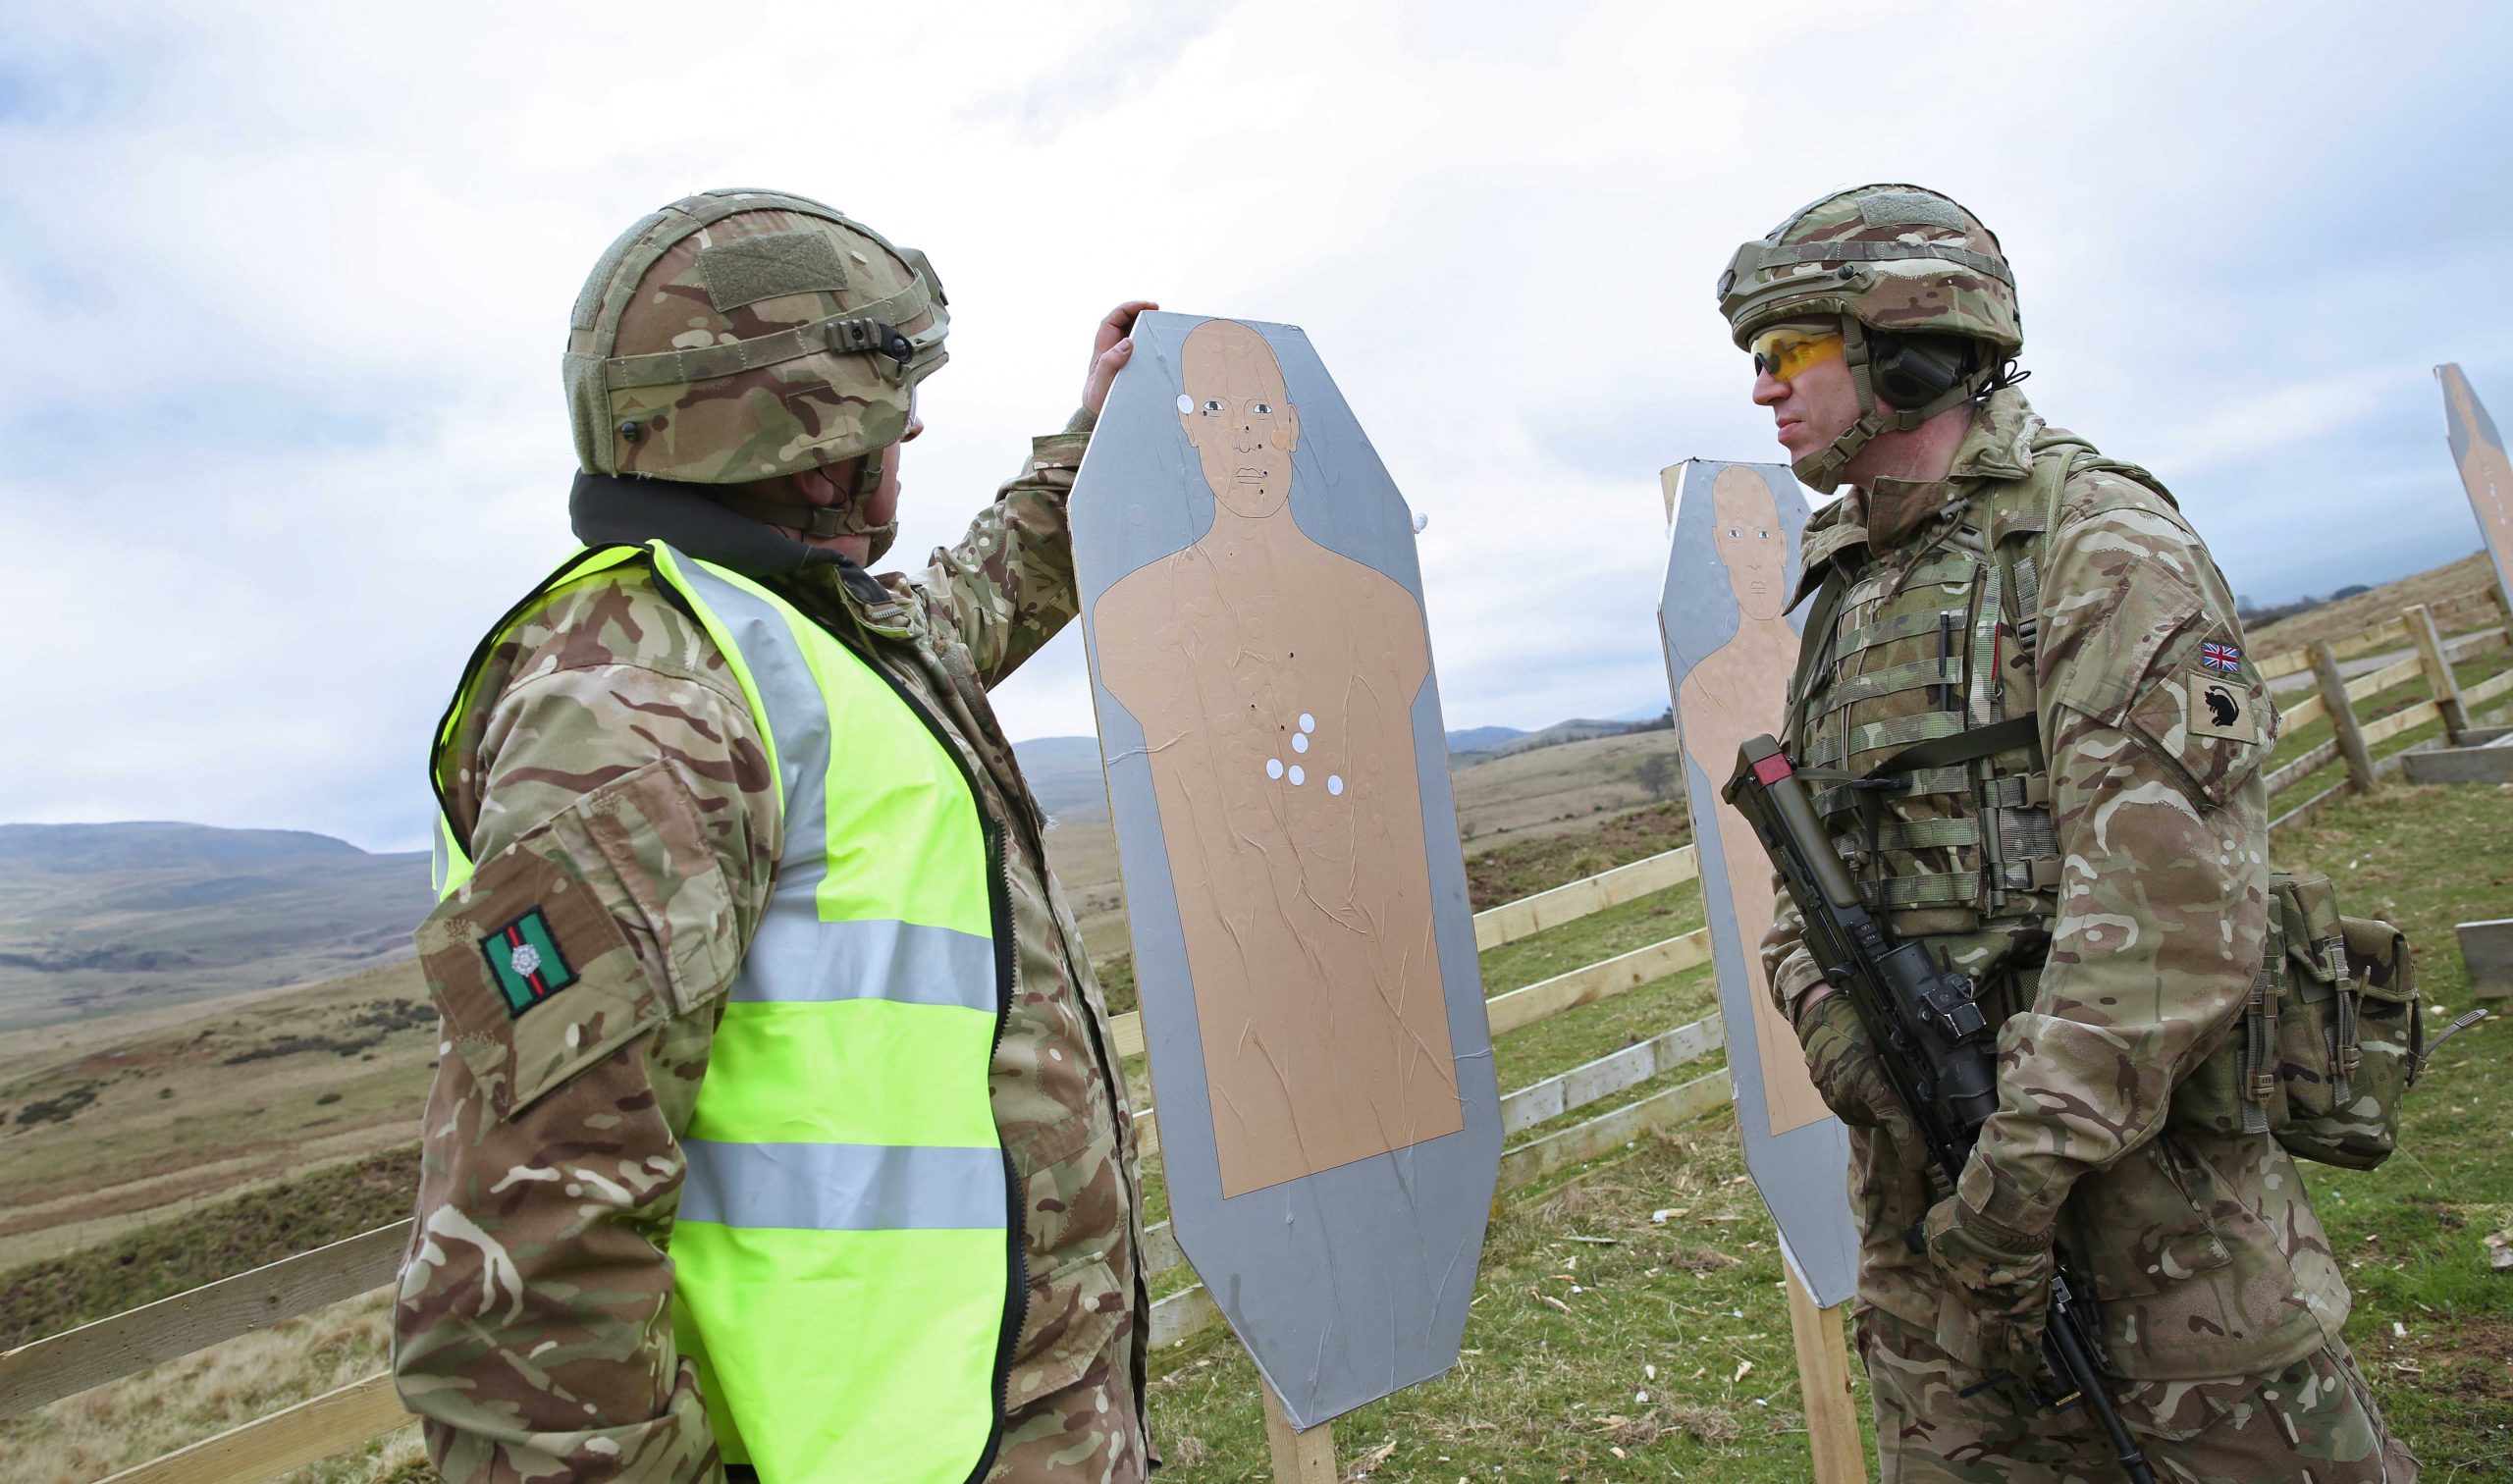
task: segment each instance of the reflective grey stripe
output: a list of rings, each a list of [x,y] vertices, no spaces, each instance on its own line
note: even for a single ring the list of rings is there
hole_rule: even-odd
[[[1001,1153],[994,1147],[891,1146],[833,1143],[739,1143],[684,1139],[688,1170],[678,1208],[679,1220],[713,1222],[735,1228],[838,1231],[905,1230],[1002,1230],[1008,1227],[1007,1187]]]
[[[815,883],[826,870],[825,786],[829,745],[826,703],[799,643],[778,607],[723,579],[674,548],[679,573],[727,632],[751,675],[773,730],[785,796],[784,814],[789,822],[783,866],[791,867],[802,853],[816,861]],[[797,818],[821,822],[818,829],[807,832],[809,851],[797,852],[791,822]]]
[[[827,702],[797,639],[779,608],[725,580],[675,551],[681,573],[703,605],[724,625],[750,671],[774,738],[784,794],[784,841],[771,895],[731,992],[735,999],[766,1000],[815,997],[777,992],[789,968],[806,971],[829,955],[829,925],[820,923],[816,895],[828,873],[827,778],[830,742]],[[879,985],[881,980],[858,980],[858,984]]]
[[[995,1011],[997,968],[990,939],[959,930],[891,921],[823,922],[816,897],[829,873],[826,780],[831,745],[828,702],[780,608],[675,553],[690,588],[725,628],[747,663],[774,736],[785,794],[785,839],[771,897],[729,997],[747,1002],[816,1002],[870,998]]]
[[[905,1003],[959,1006],[990,1013],[995,1009],[995,959],[989,939],[950,928],[886,921],[812,923],[809,930],[768,932],[768,922],[780,920],[774,913],[764,923],[729,998],[736,1001],[816,1002],[878,998]]]

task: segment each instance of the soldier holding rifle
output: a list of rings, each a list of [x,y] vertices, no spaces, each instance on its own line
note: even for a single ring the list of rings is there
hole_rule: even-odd
[[[1852,1128],[1853,1198],[1864,1234],[1857,1324],[1887,1480],[2254,1479],[2414,1480],[2417,1464],[2386,1429],[2341,1337],[2350,1298],[2292,1158],[2269,1136],[2218,1136],[2167,1121],[2175,1087],[2226,1038],[2261,964],[2269,906],[2264,761],[2276,724],[2220,574],[2179,508],[2152,476],[2042,422],[2014,386],[2021,342],[2013,279],[1995,236],[1950,198],[1909,186],[1869,186],[1824,197],[1738,251],[1719,286],[1721,305],[1801,481],[1845,496],[1808,524],[1798,601],[1814,595],[1778,758],[1741,773],[1735,797],[1751,817],[1775,781],[1796,788],[1876,950],[1916,945],[1913,1004],[1941,1041],[1968,1048],[1936,1074],[1987,1085],[1914,1087],[1851,995],[1824,975],[1840,963],[1786,891],[1764,950],[1769,981],[1829,1104]],[[2096,1385],[2064,1374],[2073,1346]]]

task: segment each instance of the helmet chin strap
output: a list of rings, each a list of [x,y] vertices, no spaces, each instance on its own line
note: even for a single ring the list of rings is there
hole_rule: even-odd
[[[854,492],[840,517],[843,534],[870,537],[869,551],[863,565],[868,567],[880,558],[894,545],[898,532],[897,519],[877,525],[865,521],[858,512],[869,507],[882,480],[886,450],[875,450],[862,456]]]
[[[729,493],[717,493],[716,501],[732,511],[812,540],[855,535],[869,537],[869,552],[861,564],[868,567],[893,547],[898,531],[897,520],[874,525],[858,513],[869,505],[880,486],[884,467],[882,449],[864,454],[850,497],[842,504],[815,506]]]
[[[1832,493],[1839,487],[1847,466],[1880,433],[1913,429],[1948,409],[1974,400],[1987,373],[1976,369],[1943,395],[1916,408],[1888,409],[1876,398],[1871,364],[1872,347],[1862,322],[1845,314],[1842,319],[1845,362],[1849,370],[1860,415],[1854,422],[1827,446],[1791,463],[1797,480],[1819,493]]]

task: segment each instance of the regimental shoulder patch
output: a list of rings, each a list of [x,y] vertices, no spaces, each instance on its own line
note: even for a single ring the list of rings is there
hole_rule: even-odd
[[[564,957],[540,907],[535,907],[480,942],[493,978],[506,999],[509,1018],[517,1017],[576,980],[577,976]]]
[[[2203,669],[2187,673],[2187,704],[2186,724],[2194,735],[2257,744],[2261,736],[2250,689],[2234,679],[2221,678]]]

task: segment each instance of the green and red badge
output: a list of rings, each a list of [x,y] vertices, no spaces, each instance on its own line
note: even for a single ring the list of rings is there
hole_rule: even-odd
[[[536,907],[481,941],[493,978],[508,1002],[509,1018],[515,1017],[576,980],[577,976],[562,955],[542,911]]]

